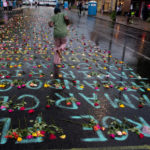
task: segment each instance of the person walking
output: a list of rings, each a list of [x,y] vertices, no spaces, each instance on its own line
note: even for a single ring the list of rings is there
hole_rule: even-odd
[[[35,2],[35,6],[37,9],[38,5],[38,1],[36,0]]]
[[[62,56],[62,51],[65,49],[66,45],[67,39],[66,39],[68,31],[67,30],[67,25],[69,24],[69,20],[67,15],[63,13],[62,14],[60,8],[56,7],[54,10],[54,16],[52,16],[51,21],[48,23],[50,27],[54,27],[54,34],[53,32],[55,44],[54,53],[55,51],[54,58],[54,64],[61,64]]]
[[[11,0],[8,1],[9,7],[9,11],[13,11],[12,10],[13,5]]]
[[[81,1],[78,6],[79,10],[79,12],[80,16],[81,16],[83,8],[83,3]]]

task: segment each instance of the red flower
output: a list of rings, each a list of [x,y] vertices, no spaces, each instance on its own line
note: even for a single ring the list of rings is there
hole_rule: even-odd
[[[5,138],[9,138],[9,135],[6,135]]]
[[[46,108],[50,108],[50,105],[46,105]]]
[[[138,105],[139,108],[143,108],[143,105],[141,104]]]
[[[6,77],[7,79],[11,77],[9,76],[8,74]]]
[[[71,102],[67,102],[66,105],[68,105],[68,106],[72,104]]]
[[[27,112],[30,114],[35,112],[35,110],[33,109],[31,109]]]
[[[65,87],[63,84],[62,88],[64,89]]]
[[[15,139],[16,139],[20,136],[18,135],[19,134],[15,135]]]
[[[97,106],[100,105],[96,102],[95,104],[94,102],[94,106]]]
[[[56,136],[54,134],[50,134],[49,139],[52,140],[56,139]]]
[[[45,131],[44,132],[43,130],[39,132],[43,135],[45,135]]]
[[[141,133],[140,132],[139,136],[141,139],[144,138],[144,135]]]
[[[20,107],[21,112],[22,111],[25,110],[25,107]]]
[[[93,130],[96,131],[100,130],[99,129],[96,125],[94,127],[93,125]]]
[[[32,74],[29,74],[29,77],[32,77]]]

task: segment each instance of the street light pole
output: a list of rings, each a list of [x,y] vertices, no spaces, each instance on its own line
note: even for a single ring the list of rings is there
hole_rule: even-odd
[[[117,10],[117,8],[118,0],[116,0],[115,5],[115,11],[116,15],[115,18],[115,22],[116,22]]]

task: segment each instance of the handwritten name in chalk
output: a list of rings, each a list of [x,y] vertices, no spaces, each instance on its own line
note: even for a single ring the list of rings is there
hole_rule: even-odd
[[[93,117],[95,116],[87,115],[81,115],[79,116],[72,116],[69,118],[76,120],[81,120],[80,122],[87,120],[87,122],[91,120],[95,123],[93,125],[92,127],[90,123],[91,128],[90,126],[89,128],[87,123],[86,127],[84,123],[83,126],[81,122],[82,128],[82,129],[85,133],[87,130],[89,134],[90,130],[92,133],[93,131],[95,132],[95,136],[94,137],[86,138],[81,137],[81,141],[86,142],[105,142],[109,140],[110,140],[109,135],[106,135],[106,132],[103,132],[103,128],[107,131],[109,128],[110,121],[115,121],[119,123],[119,124],[123,123],[123,121],[115,117],[111,116],[104,116],[99,122],[98,120]],[[126,122],[132,124],[133,128],[135,127],[135,128],[139,130],[139,132],[145,136],[145,137],[150,138],[150,135],[142,132],[143,127],[146,126],[150,127],[150,124],[147,123],[144,118],[139,116],[138,118],[139,119],[135,121],[129,118],[124,118]],[[130,132],[126,129],[124,129],[125,134],[121,136],[120,136],[115,133],[113,133],[117,135],[115,136],[114,135],[114,140],[119,141],[125,141],[129,136]],[[94,126],[96,126],[99,128],[95,130]]]
[[[20,96],[16,98],[17,97],[15,97],[11,98],[13,97],[6,96],[0,96],[0,109],[3,111],[7,111],[11,112],[14,111],[14,109],[16,109],[21,110],[20,107],[21,108],[24,107],[24,109],[21,109],[23,110],[33,110],[37,108],[38,107],[39,107],[40,102],[38,98],[36,96],[29,94],[24,94]],[[12,105],[14,102],[13,98],[16,100],[15,102],[16,102],[13,108],[12,109]],[[23,106],[26,104],[30,104],[30,106],[25,106],[27,107]],[[10,111],[11,109],[12,111]]]

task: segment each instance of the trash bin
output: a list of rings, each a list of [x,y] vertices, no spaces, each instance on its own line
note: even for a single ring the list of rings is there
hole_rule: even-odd
[[[96,15],[97,11],[97,2],[95,1],[90,1],[88,4],[88,15]]]
[[[64,4],[64,9],[68,9],[68,1],[65,1]]]

